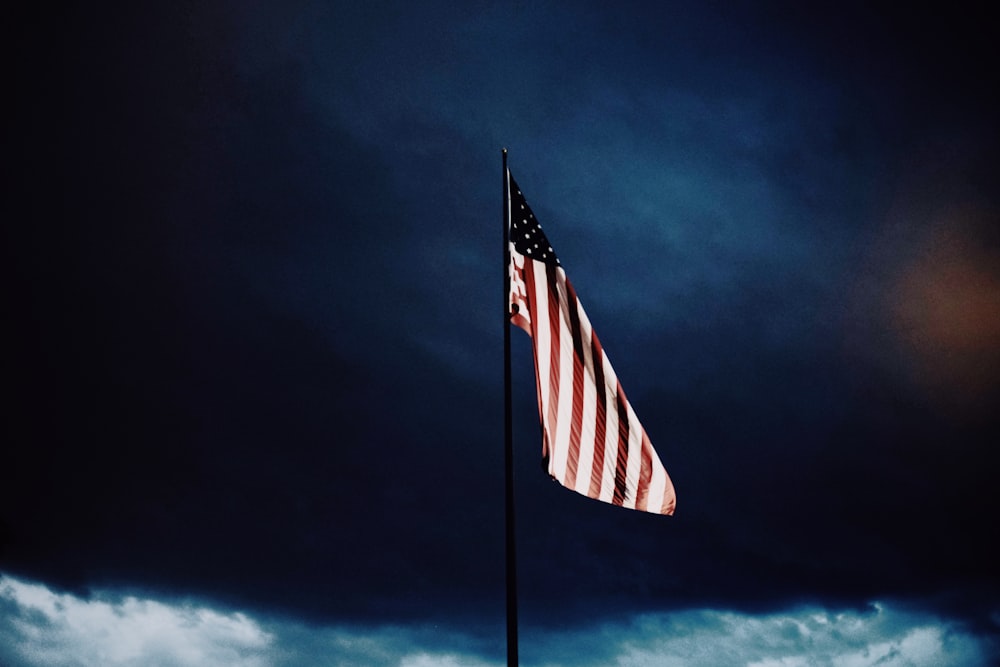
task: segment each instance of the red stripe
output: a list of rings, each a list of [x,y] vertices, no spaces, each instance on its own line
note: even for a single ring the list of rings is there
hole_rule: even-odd
[[[606,404],[606,388],[603,370],[604,352],[596,335],[592,332],[591,341],[593,372],[596,392],[595,401],[595,422],[594,453],[591,471],[591,482],[587,496],[599,500],[602,488],[607,417]]]
[[[615,486],[612,503],[616,505],[622,505],[626,498],[627,492],[626,481],[628,454],[629,427],[626,409],[620,383],[618,383],[616,389],[616,407],[618,414],[618,441],[615,477]]]
[[[647,436],[643,430],[642,437],[640,475],[636,495],[636,509],[644,511],[648,511],[648,498],[650,483],[652,475],[652,459],[651,454],[652,448]]]
[[[567,279],[565,280],[566,298],[566,306],[569,315],[571,334],[573,342],[573,378],[572,417],[570,433],[570,440],[568,444],[566,478],[564,484],[570,488],[575,488],[579,458],[583,412],[584,392],[584,357],[582,336],[578,311],[578,301],[574,289]]]
[[[527,304],[529,310],[531,331],[528,332],[532,339],[536,386],[536,395],[539,413],[539,420],[542,425],[543,439],[542,447],[543,451],[543,458],[547,457],[548,447],[548,433],[545,424],[545,415],[543,411],[541,386],[543,381],[543,375],[542,370],[539,366],[539,357],[537,353],[538,338],[537,329],[539,322],[535,300],[535,283],[536,279],[533,262],[525,261],[521,276],[525,285]]]
[[[543,453],[549,459],[551,471],[551,458],[554,454],[554,448],[560,446],[554,439],[556,435],[555,428],[558,418],[558,405],[561,380],[559,369],[561,360],[560,353],[560,347],[561,319],[559,315],[559,299],[553,267],[544,265],[544,269],[548,294],[548,311],[550,334],[549,402],[548,418],[545,425],[550,447]]]

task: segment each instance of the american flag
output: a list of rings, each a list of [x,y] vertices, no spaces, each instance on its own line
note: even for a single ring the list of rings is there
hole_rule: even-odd
[[[549,474],[562,485],[591,498],[632,509],[668,515],[674,512],[676,497],[672,483],[628,400],[557,256],[508,169],[508,215],[510,262],[510,321],[531,335],[534,353],[539,412],[543,433],[543,458]]]

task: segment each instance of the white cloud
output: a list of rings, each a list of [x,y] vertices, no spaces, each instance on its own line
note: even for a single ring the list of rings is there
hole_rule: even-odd
[[[440,654],[420,653],[420,654],[404,657],[400,663],[400,667],[491,667],[497,663],[489,663],[474,659],[470,659],[468,656],[460,655]]]
[[[304,622],[251,616],[235,611],[97,592],[86,598],[54,592],[44,586],[0,574],[0,663],[12,667],[40,667],[44,665],[128,667],[154,665],[160,667],[300,667],[330,663],[343,667],[502,667],[503,627],[494,638],[431,625],[383,625],[379,626],[313,625]],[[521,663],[527,667],[597,666],[636,667],[925,667],[940,665],[975,667],[992,663],[995,646],[946,619],[876,603],[867,611],[833,611],[809,606],[772,614],[746,614],[721,610],[694,610],[633,616],[622,622],[570,628],[558,632],[521,629]]]
[[[221,613],[205,607],[174,605],[130,596],[115,600],[105,596],[84,599],[68,594],[54,592],[43,586],[0,575],[0,607],[5,613],[0,622],[0,638],[13,654],[9,659],[19,659],[26,665],[106,665],[110,667],[157,665],[164,667],[200,666],[205,667],[238,665],[252,667],[268,665],[263,655],[274,637],[263,631],[260,625],[241,613]]]
[[[620,667],[688,667],[736,665],[754,667],[928,667],[940,665],[972,667],[989,664],[986,644],[954,623],[926,614],[905,611],[876,604],[867,612],[829,612],[807,607],[771,615],[751,615],[720,611],[706,610],[642,616],[608,634],[623,636],[614,664]]]

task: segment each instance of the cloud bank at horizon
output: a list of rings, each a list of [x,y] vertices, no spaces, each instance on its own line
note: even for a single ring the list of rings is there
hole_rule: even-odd
[[[242,665],[248,667],[294,667],[315,664],[320,658],[345,665],[498,667],[505,663],[497,642],[436,626],[361,626],[313,625],[287,618],[268,618],[204,603],[162,600],[101,590],[84,597],[54,591],[40,584],[0,574],[0,657],[11,667],[32,667],[53,664],[70,666],[100,664],[110,667],[156,664],[166,667]],[[621,621],[555,631],[532,630],[521,635],[522,663],[542,667],[561,665],[674,666],[744,665],[759,667],[803,665],[917,667],[945,664],[971,667],[987,664],[996,644],[953,621],[879,602],[864,610],[835,610],[806,606],[760,615],[710,609],[635,615]]]

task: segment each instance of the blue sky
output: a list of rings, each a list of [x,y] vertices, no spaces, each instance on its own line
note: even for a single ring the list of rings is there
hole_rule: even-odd
[[[530,341],[514,331],[514,418],[522,659],[524,665],[988,664],[997,657],[999,552],[984,525],[996,511],[1000,312],[995,51],[985,16],[965,5],[903,12],[880,4],[716,3],[303,2],[202,2],[163,7],[76,7],[56,16],[19,16],[10,44],[14,89],[11,257],[8,453],[0,472],[0,656],[17,665],[44,664],[47,650],[120,664],[220,664],[313,665],[321,653],[339,664],[501,664],[504,644],[500,148],[560,258],[678,492],[677,515],[657,518],[588,501],[551,483],[541,470]],[[143,628],[135,645],[119,644],[125,627]]]

